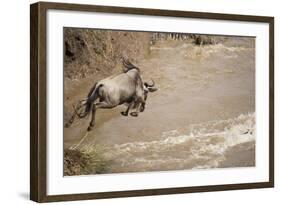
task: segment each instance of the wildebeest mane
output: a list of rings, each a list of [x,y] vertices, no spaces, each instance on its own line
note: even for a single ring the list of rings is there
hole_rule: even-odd
[[[141,70],[130,62],[130,61],[123,58],[122,59],[123,66],[128,70],[124,71],[126,72],[130,70],[135,69],[139,71]]]

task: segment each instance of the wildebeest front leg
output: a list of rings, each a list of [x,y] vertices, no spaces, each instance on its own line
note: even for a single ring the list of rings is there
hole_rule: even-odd
[[[143,112],[145,109],[145,103],[141,103],[141,105],[139,109],[140,112]]]
[[[97,102],[99,103],[95,103],[92,107],[92,116],[90,124],[87,130],[89,131],[93,130],[92,129],[95,125],[95,118],[96,110],[101,108],[106,109],[112,108],[116,106],[116,105],[109,104],[105,102]]]
[[[131,102],[131,104],[130,102],[126,110],[127,111],[123,111],[120,113],[124,116],[128,116],[128,113],[131,107],[134,103],[135,102]]]
[[[135,102],[135,111],[130,113],[131,116],[136,117],[137,117],[139,112],[143,112],[145,108],[145,104],[146,102],[145,100],[147,99],[147,95],[145,95],[144,98],[140,98],[136,101],[138,102]]]
[[[135,103],[135,111],[130,113],[131,116],[136,117],[137,117],[140,109],[140,107],[142,103],[143,102],[138,102],[140,101],[136,102]]]
[[[144,100],[141,104],[139,111],[142,112],[145,110],[145,106],[147,98],[147,93],[144,97]]]

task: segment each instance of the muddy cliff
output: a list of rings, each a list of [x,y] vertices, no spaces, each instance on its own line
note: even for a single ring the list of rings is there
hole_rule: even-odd
[[[98,73],[106,75],[110,74],[120,61],[121,57],[125,57],[135,62],[138,62],[139,58],[148,54],[151,35],[150,33],[138,32],[111,31],[103,30],[83,29],[69,28],[65,28],[64,33],[64,50],[65,54],[64,65],[64,78],[77,79],[85,78]]]

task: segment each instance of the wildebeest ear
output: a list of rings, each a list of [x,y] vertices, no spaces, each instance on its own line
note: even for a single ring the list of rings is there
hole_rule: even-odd
[[[153,92],[159,90],[157,88],[153,87],[148,87],[149,92]]]

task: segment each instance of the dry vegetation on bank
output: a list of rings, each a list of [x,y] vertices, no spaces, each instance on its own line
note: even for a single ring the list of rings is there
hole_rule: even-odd
[[[100,174],[105,173],[109,170],[110,166],[110,161],[104,158],[103,154],[105,150],[102,147],[94,146],[89,150],[67,149],[64,150],[64,176],[81,175],[96,174]]]

